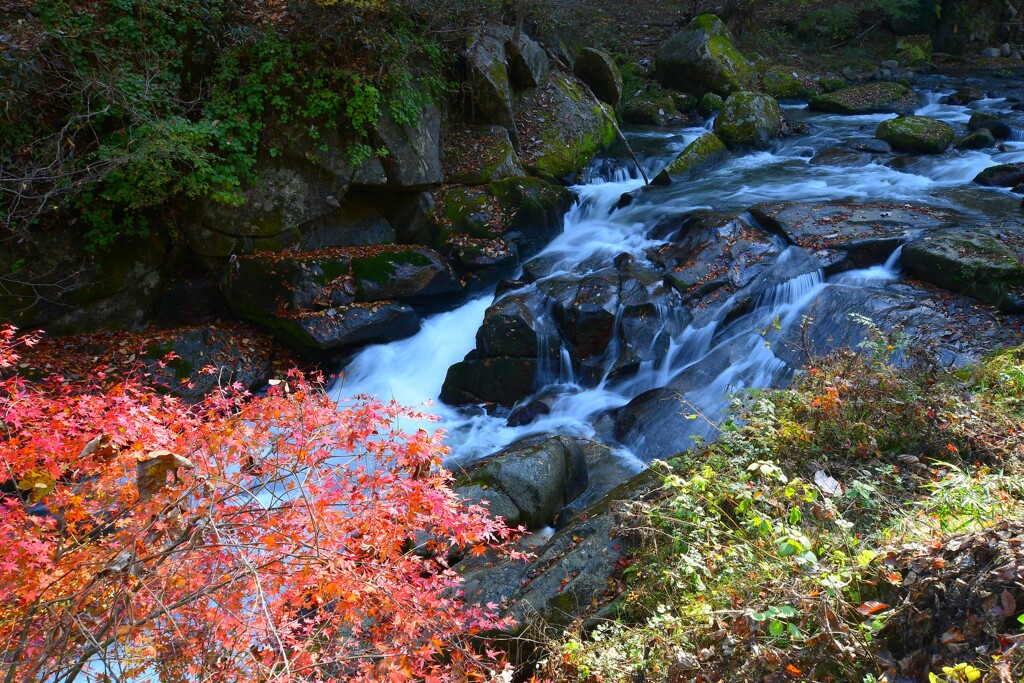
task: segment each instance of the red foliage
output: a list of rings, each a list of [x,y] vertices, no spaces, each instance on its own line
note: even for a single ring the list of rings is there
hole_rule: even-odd
[[[454,596],[459,579],[445,561],[450,554],[501,544],[509,532],[478,507],[465,508],[450,491],[450,475],[438,464],[445,451],[436,433],[402,434],[395,426],[400,417],[423,417],[395,404],[367,401],[341,410],[315,384],[294,373],[262,397],[222,393],[195,407],[156,393],[133,381],[111,381],[98,373],[88,381],[68,382],[57,376],[31,384],[16,375],[18,346],[34,343],[7,326],[0,333],[0,411],[3,433],[0,505],[0,659],[11,681],[121,680],[206,681],[458,681],[482,679],[496,663],[469,648],[468,637],[498,625],[492,612],[467,607]]]

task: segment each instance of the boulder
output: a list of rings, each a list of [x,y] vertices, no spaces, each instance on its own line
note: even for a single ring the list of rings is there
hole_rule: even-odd
[[[662,125],[664,117],[668,111],[662,102],[649,99],[633,100],[623,106],[621,112],[622,122],[635,125]]]
[[[933,52],[932,41],[930,35],[911,35],[898,38],[896,44],[897,55],[896,60],[901,67],[917,67],[925,65],[931,60]]]
[[[972,114],[968,124],[968,130],[975,131],[982,129],[987,129],[996,139],[1003,140],[1009,139],[1012,135],[1012,130],[1011,126],[999,117],[995,115],[983,112],[976,112]]]
[[[81,248],[81,231],[69,225],[54,225],[47,229],[34,232],[31,239],[20,241],[9,237],[0,251],[0,272],[4,273],[0,294],[0,320],[25,328],[44,328],[51,334],[73,334],[103,329],[140,329],[154,318],[165,285],[171,253],[171,242],[168,236],[155,230],[149,236],[120,236],[115,246],[87,251]]]
[[[970,133],[956,141],[955,148],[962,150],[972,150],[987,149],[996,146],[996,140],[992,133],[987,129],[983,128]]]
[[[584,366],[585,381],[596,382],[603,367],[604,354],[614,334],[619,303],[619,277],[614,268],[606,268],[583,277],[572,275],[557,276],[538,282],[538,289],[548,298],[559,329],[569,348],[569,352],[575,363]]]
[[[709,169],[723,161],[728,155],[728,151],[724,143],[714,134],[709,132],[703,134],[691,143],[664,169],[653,179],[652,184],[669,184],[672,180],[681,181],[693,180]]]
[[[719,18],[711,14],[700,14],[683,30],[670,38],[658,48],[655,60],[655,73],[658,81],[667,87],[688,91],[698,96],[711,91],[725,98],[735,92],[749,89],[753,83],[753,67],[735,47],[729,30]]]
[[[449,183],[467,185],[482,185],[514,177],[523,177],[525,173],[506,130],[500,126],[478,126],[452,130],[445,138],[443,148],[444,182]]]
[[[944,152],[950,145],[954,138],[954,131],[949,125],[942,121],[920,116],[902,116],[894,119],[889,119],[881,122],[876,129],[876,137],[887,142],[895,148],[915,152],[930,154],[938,154]]]
[[[506,51],[509,74],[514,85],[521,88],[537,87],[551,66],[545,50],[535,41],[521,32],[518,43],[514,43],[510,36],[506,43]]]
[[[381,247],[337,248],[294,254],[261,254],[238,257],[228,269],[223,286],[226,299],[236,314],[267,327],[284,342],[302,351],[315,353],[349,346],[362,342],[392,340],[415,332],[419,328],[412,305],[429,309],[441,302],[451,302],[463,294],[462,285],[449,264],[430,248],[415,246],[385,246]]]
[[[985,226],[931,232],[908,243],[903,251],[903,261],[907,270],[916,277],[950,290],[969,294],[1006,312],[1024,312],[1024,226],[1015,225]]]
[[[714,132],[730,149],[741,147],[765,147],[771,139],[778,136],[782,118],[781,111],[777,102],[771,96],[749,92],[738,92],[728,97],[714,124]]]
[[[715,93],[708,92],[704,94],[699,102],[697,111],[702,116],[706,118],[718,113],[724,105],[724,99]]]
[[[820,92],[820,86],[812,79],[806,75],[794,70],[777,66],[767,69],[762,76],[762,84],[765,93],[779,100],[806,100]]]
[[[979,173],[973,180],[974,183],[985,187],[1015,187],[1024,181],[1024,163],[1020,162],[996,165],[985,169]]]
[[[819,78],[817,82],[822,92],[827,93],[835,92],[844,89],[849,86],[843,78],[836,77],[824,76]]]
[[[441,161],[441,111],[431,103],[420,110],[414,120],[398,123],[389,108],[384,108],[372,135],[376,148],[384,152],[380,159],[387,178],[386,186],[391,189],[400,188],[404,191],[426,189],[443,183],[443,173]],[[353,180],[354,185],[360,184]]]
[[[501,356],[527,358],[555,358],[559,352],[558,335],[551,322],[540,319],[534,312],[535,305],[534,297],[528,294],[515,293],[500,298],[487,309],[476,337],[476,347],[479,354],[485,357],[494,357]]]
[[[597,98],[613,107],[617,107],[622,95],[622,79],[618,69],[613,59],[607,52],[594,48],[587,47],[582,49],[576,60],[573,70],[575,75],[590,88]]]
[[[875,154],[887,154],[892,152],[892,147],[885,141],[874,138],[859,137],[845,140],[842,144],[846,147],[853,150]]]
[[[514,147],[519,150],[519,143],[512,108],[512,93],[505,49],[506,43],[512,36],[511,30],[505,27],[493,26],[476,27],[468,36],[463,56],[466,70],[466,81],[470,96],[470,114],[472,121],[478,124],[496,124],[505,128]]]
[[[878,82],[865,85],[850,87],[812,97],[809,102],[809,108],[813,110],[852,115],[883,113],[894,113],[904,115],[911,115],[918,106],[917,96],[911,89],[897,83],[887,82]]]
[[[872,162],[872,158],[870,154],[864,152],[843,148],[830,147],[822,150],[809,160],[809,164],[813,166],[854,167],[859,167],[867,165]]]
[[[538,364],[536,358],[516,358],[502,357],[482,358],[475,352],[471,352],[464,360],[451,366],[448,370],[440,394],[440,401],[450,405],[490,404],[510,408],[533,392]]]
[[[982,58],[991,59],[999,58],[1002,56],[1002,52],[1000,48],[996,47],[988,47],[990,48],[985,48],[980,51],[980,55]]]
[[[942,98],[940,103],[963,106],[972,102],[983,99],[985,96],[984,92],[978,88],[965,86],[958,89],[953,93]]]
[[[557,182],[575,178],[585,169],[600,150],[614,142],[617,136],[613,114],[600,102],[594,100],[586,87],[573,76],[552,70],[538,87],[528,92],[516,104],[516,117],[522,149],[522,161],[527,170],[539,177]]]
[[[564,216],[574,201],[572,193],[565,188],[534,177],[513,177],[481,187],[447,186],[436,192],[432,231],[425,241],[439,249],[449,249],[454,240],[464,237],[489,240],[500,239],[516,247],[518,257],[526,258],[536,253],[562,231]]]
[[[504,495],[517,508],[519,523],[531,530],[554,525],[563,508],[577,498],[586,490],[588,481],[587,464],[582,450],[573,439],[542,434],[522,439],[491,455],[466,467],[459,475],[460,482],[477,485]]]
[[[962,217],[950,211],[922,205],[875,203],[864,205],[853,205],[840,202],[817,203],[782,202],[758,204],[750,208],[750,212],[764,228],[815,254],[829,273],[883,263],[893,251],[911,235],[922,231],[946,228],[960,224]]]

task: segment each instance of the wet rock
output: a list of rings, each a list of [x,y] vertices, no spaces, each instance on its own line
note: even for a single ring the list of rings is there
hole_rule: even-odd
[[[914,232],[948,227],[959,224],[961,217],[950,211],[924,206],[879,203],[867,205],[853,205],[835,202],[821,204],[784,202],[760,204],[750,208],[751,214],[767,229],[785,236],[787,240],[816,254],[822,261],[827,272],[837,272],[853,268],[880,264]]]
[[[897,83],[887,82],[878,82],[865,85],[851,87],[813,97],[809,102],[809,109],[851,115],[878,113],[893,113],[910,116],[918,106],[918,100],[916,94],[908,88]]]
[[[652,183],[661,185],[670,184],[673,180],[680,181],[686,181],[696,179],[709,169],[721,163],[728,155],[728,151],[724,143],[715,135],[709,132],[703,134],[691,143],[664,169],[653,179]]]
[[[485,505],[491,517],[502,518],[509,527],[518,527],[521,522],[521,513],[510,497],[501,491],[477,484],[457,486],[452,489],[467,505]]]
[[[865,166],[871,163],[872,159],[869,154],[848,149],[838,148],[825,148],[812,158],[809,163],[814,166],[857,167]]]
[[[465,276],[467,293],[478,292],[495,283],[514,274],[520,262],[520,256],[515,243],[510,243],[502,239],[478,239],[461,236],[456,236],[450,241],[451,259],[457,269]]]
[[[527,170],[539,177],[557,182],[567,179],[573,179],[586,168],[598,151],[611,144],[617,137],[613,114],[605,109],[606,105],[594,100],[586,87],[573,76],[561,72],[551,71],[537,88],[526,93],[517,103],[515,110],[522,150],[521,159]]]
[[[577,57],[574,67],[574,74],[589,87],[597,98],[613,107],[617,106],[622,96],[622,81],[620,73],[611,56],[605,51],[585,46]]]
[[[978,88],[972,87],[963,87],[958,89],[953,93],[942,98],[940,103],[962,106],[984,98],[985,96],[984,92]]]
[[[1024,226],[1010,225],[977,227],[933,232],[913,240],[904,248],[903,259],[906,269],[915,276],[949,290],[966,293],[1007,312],[1024,312]]]
[[[583,451],[575,441],[567,438],[538,435],[519,440],[500,451],[466,467],[460,475],[461,480],[504,494],[518,510],[518,522],[531,530],[553,525],[564,507],[582,494],[588,483],[587,466]]]
[[[344,350],[370,343],[383,343],[411,336],[419,330],[419,320],[413,308],[405,304],[389,301],[367,303],[353,303],[324,310],[300,311],[258,320],[264,327],[268,328],[281,343],[302,353],[316,357],[323,353]]]
[[[843,145],[854,150],[876,154],[887,154],[892,152],[892,147],[886,141],[875,138],[853,138],[844,141]]]
[[[440,401],[450,405],[490,404],[510,408],[533,392],[537,371],[537,358],[513,358],[503,357],[483,358],[472,351],[464,360],[451,366],[448,371],[440,393]]]
[[[501,298],[489,307],[485,313],[483,322],[477,332],[476,340],[478,353],[486,357],[502,356],[526,358],[557,358],[559,350],[558,336],[552,321],[540,319],[533,311],[537,304],[537,296],[531,293],[514,293]],[[546,345],[542,349],[541,340],[546,340]]]
[[[980,51],[980,57],[988,59],[993,59],[998,58],[1002,56],[1002,52],[1000,48],[996,47],[988,47],[990,48],[985,48]]]
[[[954,133],[951,127],[944,122],[920,116],[903,116],[893,119],[889,119],[881,122],[876,131],[876,137],[887,142],[895,148],[910,151],[929,154],[939,154],[945,151],[954,140]]]
[[[551,301],[553,315],[564,338],[569,345],[573,360],[583,364],[600,359],[614,334],[616,315],[619,303],[619,279],[616,270],[608,268],[585,277],[567,276],[539,282],[538,287]]]
[[[673,36],[658,48],[655,61],[655,71],[658,81],[665,86],[691,92],[699,97],[708,92],[713,92],[723,97],[752,87],[753,67],[734,46],[732,37],[724,23],[713,14],[702,14],[694,18],[686,28]]]
[[[514,177],[525,177],[525,172],[505,129],[500,126],[477,126],[454,131],[446,137],[443,149],[443,161],[445,182],[466,185],[484,185]]]
[[[973,179],[973,182],[984,187],[1014,187],[1023,182],[1024,182],[1024,163],[1018,162],[1016,163],[996,165],[983,170]]]
[[[1010,138],[1012,134],[1012,130],[1011,126],[999,117],[995,115],[982,112],[975,112],[971,117],[968,123],[968,130],[975,131],[982,129],[987,129],[997,140],[1005,140]]]
[[[794,70],[781,67],[771,67],[762,74],[762,83],[765,93],[778,100],[806,100],[811,97],[818,94],[821,90],[819,85],[812,79],[806,75]]]
[[[778,136],[782,118],[781,111],[777,102],[771,96],[747,92],[740,92],[729,96],[715,120],[714,127],[715,135],[731,149],[739,147],[765,147],[770,140]]]
[[[996,140],[990,130],[984,128],[972,132],[962,138],[955,143],[956,148],[962,150],[972,150],[987,149],[996,146]]]
[[[550,68],[550,63],[545,50],[535,41],[521,32],[518,44],[514,44],[510,38],[506,43],[506,50],[509,73],[513,84],[522,88],[537,87]]]

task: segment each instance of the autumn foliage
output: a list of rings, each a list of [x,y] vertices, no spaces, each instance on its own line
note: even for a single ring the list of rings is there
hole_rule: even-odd
[[[314,383],[294,374],[259,397],[224,390],[197,407],[154,392],[136,381],[110,380],[99,370],[87,381],[68,382],[57,376],[31,383],[17,375],[18,351],[34,341],[0,327],[0,415],[2,419],[0,514],[0,658],[6,681],[138,680],[187,681],[458,681],[484,679],[495,661],[470,647],[469,637],[496,625],[494,613],[462,605],[456,594],[458,579],[447,563],[455,553],[478,552],[501,542],[508,532],[478,507],[463,507],[450,490],[450,475],[438,465],[445,452],[436,433],[400,433],[399,419],[419,416],[395,404],[367,401],[340,409]]]

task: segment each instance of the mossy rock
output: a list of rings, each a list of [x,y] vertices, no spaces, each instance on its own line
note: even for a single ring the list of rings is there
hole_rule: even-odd
[[[826,76],[818,79],[818,85],[823,93],[831,93],[844,89],[849,86],[844,79],[837,77],[830,77]]]
[[[921,116],[902,116],[893,119],[889,119],[881,122],[876,131],[876,137],[887,142],[897,149],[928,154],[938,154],[944,152],[951,144],[955,136],[953,129],[944,122]]]
[[[714,134],[709,132],[703,134],[687,146],[671,164],[660,172],[651,183],[662,185],[668,184],[673,180],[683,181],[697,178],[700,174],[721,162],[729,154],[726,145]]]
[[[525,172],[506,130],[499,125],[470,127],[453,131],[445,137],[442,158],[445,182],[467,185],[482,185],[512,177],[524,176]]]
[[[762,76],[762,84],[765,93],[777,99],[805,100],[819,93],[820,89],[816,82],[806,75],[794,70],[776,66],[766,70]]]
[[[724,97],[752,86],[754,73],[752,65],[735,47],[729,30],[719,18],[712,14],[705,13],[695,17],[685,29],[673,36],[658,48],[655,61],[655,71],[658,81],[667,87],[688,91],[700,96],[707,92],[714,92]]]
[[[676,93],[672,95],[673,103],[677,112],[691,112],[696,110],[700,102],[700,100],[694,95],[690,93]]]
[[[916,277],[950,290],[969,294],[1006,312],[1024,312],[1024,229],[1019,224],[933,232],[911,241],[903,250],[903,262],[908,271]]]
[[[849,115],[857,115],[881,113],[892,113],[911,116],[918,105],[917,95],[910,89],[897,83],[885,82],[878,82],[865,85],[850,87],[813,97],[809,102],[809,109]]]
[[[708,92],[703,95],[698,106],[698,112],[701,116],[708,117],[719,112],[724,105],[724,99],[717,94]]]
[[[666,110],[659,101],[647,99],[634,100],[623,106],[621,113],[622,120],[626,123],[636,125],[661,125],[663,120],[663,114]]]
[[[386,301],[369,303],[357,303],[320,311],[306,311],[289,316],[276,318],[264,324],[282,344],[313,358],[319,358],[329,352],[345,350],[371,343],[383,343],[411,336],[419,330],[419,319],[414,309],[406,304]]]
[[[741,92],[729,96],[715,121],[714,132],[730,149],[740,147],[763,147],[778,134],[782,119],[781,110],[775,99],[767,95],[750,92]]]
[[[351,271],[355,289],[355,300],[365,302],[392,300],[416,300],[431,296],[460,294],[463,288],[451,267],[437,252],[425,247],[410,246],[380,250],[375,253],[353,255],[351,262]]]
[[[480,124],[495,124],[504,127],[508,131],[511,141],[516,145],[516,130],[512,107],[512,92],[508,67],[506,60],[505,44],[512,36],[511,29],[501,26],[482,26],[474,29],[466,38],[466,48],[463,53],[463,61],[466,71],[466,81],[469,91],[473,121]]]
[[[986,187],[1015,187],[1024,182],[1024,163],[1020,162],[1004,164],[991,166],[979,172],[973,180],[973,183]]]
[[[995,146],[996,140],[990,131],[986,129],[981,129],[972,132],[957,141],[955,145],[957,149],[966,150],[974,150],[987,149]]]
[[[597,48],[586,47],[581,50],[574,65],[574,73],[581,81],[589,86],[596,97],[613,107],[617,106],[622,96],[623,84],[621,74],[612,57],[606,52]]]
[[[904,36],[898,39],[896,45],[897,54],[896,59],[901,67],[915,67],[925,65],[931,60],[933,51],[932,42],[930,35],[913,35],[911,36]]]
[[[1012,129],[1010,125],[996,115],[984,112],[976,112],[971,115],[967,128],[971,131],[986,129],[991,132],[996,139],[1004,140],[1009,139],[1012,135]]]
[[[611,144],[617,137],[613,115],[604,104],[591,98],[588,88],[572,75],[551,70],[547,75],[541,85],[524,95],[515,107],[522,146],[522,162],[529,172],[539,177],[557,182],[574,181],[589,164],[600,150]]]

